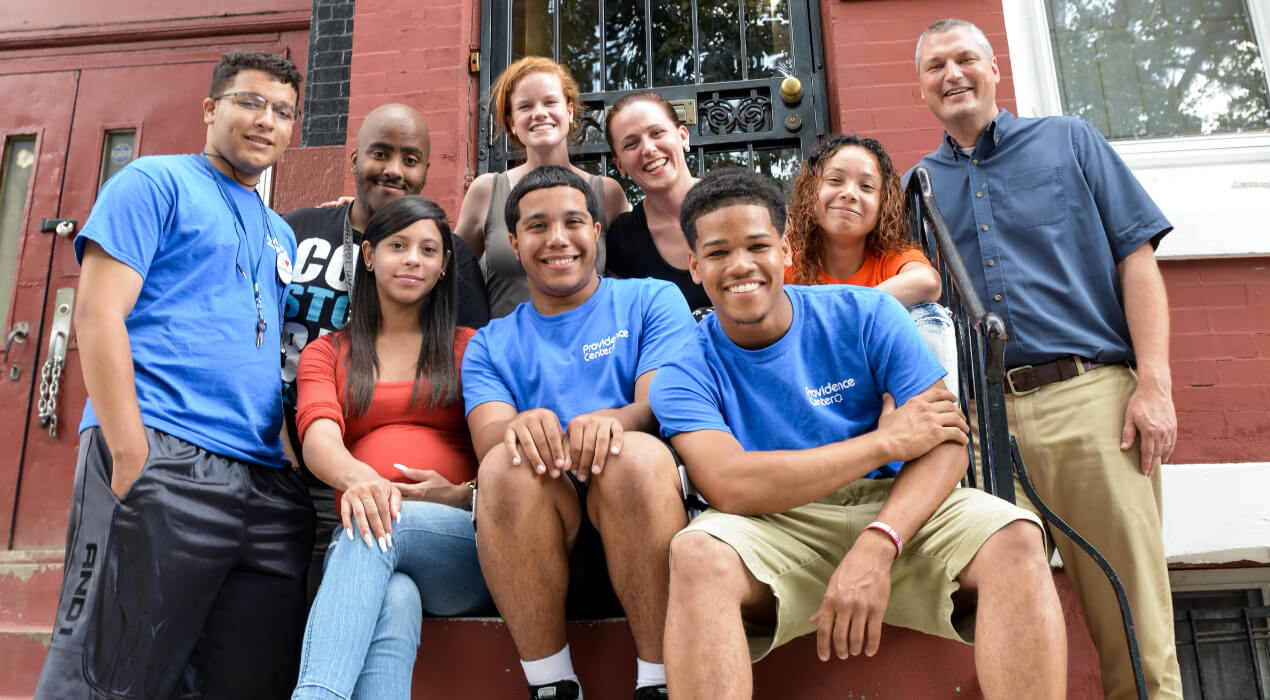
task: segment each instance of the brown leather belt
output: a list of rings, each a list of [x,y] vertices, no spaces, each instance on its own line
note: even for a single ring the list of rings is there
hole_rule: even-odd
[[[1043,386],[1078,376],[1094,369],[1115,365],[1126,366],[1125,362],[1099,362],[1074,356],[1067,356],[1048,363],[1037,365],[1024,365],[1008,370],[1005,375],[1005,390],[1016,397],[1034,392]]]

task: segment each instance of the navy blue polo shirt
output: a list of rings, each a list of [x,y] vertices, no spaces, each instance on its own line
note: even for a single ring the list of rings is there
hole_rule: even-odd
[[[1115,151],[1091,124],[1073,117],[1019,118],[1002,109],[981,135],[970,156],[960,153],[954,140],[946,134],[940,147],[919,162],[930,171],[935,198],[985,308],[1000,315],[1007,323],[1006,367],[1047,362],[1069,354],[1106,362],[1133,360],[1134,354],[1123,307],[1117,264],[1148,240],[1154,245],[1173,228]]]

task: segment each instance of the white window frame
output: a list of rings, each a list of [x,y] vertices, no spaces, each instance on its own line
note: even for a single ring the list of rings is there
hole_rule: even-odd
[[[1195,258],[1270,255],[1270,203],[1270,160],[1270,131],[1259,133],[1113,141],[1112,145],[1147,188],[1177,228],[1161,245],[1158,254],[1165,258]],[[1063,114],[1044,0],[1002,0],[1018,115],[1037,117]],[[1259,44],[1270,90],[1270,6],[1256,0],[1245,0],[1253,33]]]

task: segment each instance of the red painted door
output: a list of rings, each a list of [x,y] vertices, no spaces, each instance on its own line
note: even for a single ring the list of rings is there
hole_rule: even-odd
[[[20,258],[15,305],[22,312],[14,319],[24,319],[41,332],[10,355],[23,364],[18,383],[0,377],[5,393],[0,398],[0,425],[8,426],[15,440],[0,447],[0,515],[8,519],[9,546],[17,550],[63,546],[78,443],[77,431],[86,395],[79,366],[78,347],[72,326],[57,397],[57,435],[40,425],[38,372],[47,359],[59,290],[74,290],[79,272],[70,237],[38,232],[41,217],[72,219],[81,227],[87,220],[105,170],[141,154],[199,152],[205,140],[205,128],[201,121],[201,99],[207,95],[212,67],[220,53],[215,51],[183,62],[85,69],[60,81],[58,99],[67,117],[56,121],[61,134],[59,155],[52,154],[51,145],[42,153],[61,177],[40,173],[24,240],[32,252]],[[1,79],[30,81],[30,89],[53,90],[47,75]],[[51,108],[29,115],[44,125],[44,133],[53,132]],[[0,82],[0,95],[25,94]],[[6,108],[3,121],[15,118]],[[20,450],[15,441],[20,433],[23,440]]]
[[[10,96],[0,114],[0,134],[9,166],[4,168],[6,207],[21,207],[17,220],[4,220],[18,230],[6,232],[6,237],[16,234],[16,258],[11,277],[0,281],[12,289],[3,331],[10,340],[0,377],[0,545],[9,543],[14,522],[15,505],[29,439],[41,433],[41,448],[73,459],[74,428],[64,426],[55,440],[30,424],[40,388],[38,379],[48,342],[44,319],[53,295],[48,295],[50,265],[56,249],[70,245],[55,234],[39,232],[42,217],[58,217],[79,74],[77,70],[47,73],[0,76],[0,95]],[[74,419],[64,406],[60,411],[64,424]],[[51,546],[65,534],[41,538]],[[20,203],[15,201],[23,191],[26,198]],[[25,178],[25,186],[15,181]]]

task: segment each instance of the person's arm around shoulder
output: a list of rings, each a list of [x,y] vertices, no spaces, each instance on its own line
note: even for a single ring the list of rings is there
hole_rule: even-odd
[[[895,409],[889,395],[884,398],[883,416],[876,430],[845,440],[803,450],[746,451],[733,435],[717,429],[677,433],[670,438],[697,488],[710,505],[720,511],[742,515],[780,513],[816,500],[890,462],[916,459],[944,443],[965,446],[969,427],[953,400],[953,395],[938,382]]]
[[[603,230],[608,231],[618,216],[630,210],[631,206],[622,187],[613,177],[604,176],[603,181],[605,222]]]
[[[1131,449],[1136,438],[1140,443],[1140,469],[1144,475],[1151,475],[1161,462],[1170,459],[1176,437],[1177,421],[1171,394],[1172,388],[1169,361],[1169,320],[1166,290],[1151,243],[1146,241],[1117,265],[1123,297],[1124,309],[1137,364],[1138,383],[1127,405],[1120,447],[1123,451]]]
[[[84,381],[112,460],[111,489],[117,498],[123,499],[142,470],[150,453],[137,398],[133,363],[126,319],[138,299],[144,280],[135,269],[111,256],[93,240],[85,242],[78,286],[78,301],[74,312]]]
[[[486,173],[477,177],[469,187],[461,203],[459,217],[453,232],[467,243],[476,259],[480,259],[485,250],[484,233],[486,222],[486,216],[490,206],[494,179],[496,175],[492,173]]]

